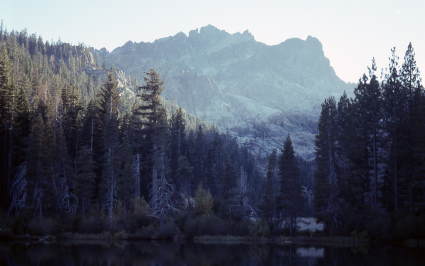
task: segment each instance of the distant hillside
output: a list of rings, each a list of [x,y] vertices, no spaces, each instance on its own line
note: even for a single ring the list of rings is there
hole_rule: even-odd
[[[201,119],[214,123],[220,128],[238,137],[241,142],[246,144],[260,153],[268,153],[274,148],[280,148],[283,139],[289,132],[293,137],[298,154],[308,159],[312,159],[315,125],[319,106],[323,99],[331,95],[340,95],[344,90],[351,91],[351,86],[339,79],[324,54],[320,41],[310,36],[305,40],[294,38],[272,46],[257,42],[249,32],[231,34],[210,25],[193,31],[188,34],[179,33],[174,36],[163,38],[151,43],[135,43],[130,41],[109,53],[104,49],[96,52],[98,60],[109,66],[115,66],[136,79],[140,79],[148,69],[155,68],[165,81],[165,97]]]

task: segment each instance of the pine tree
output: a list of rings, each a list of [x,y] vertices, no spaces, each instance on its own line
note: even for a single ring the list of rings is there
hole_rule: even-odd
[[[119,168],[117,186],[117,196],[122,205],[126,210],[130,209],[131,202],[135,195],[134,189],[135,185],[134,180],[132,177],[133,171],[133,152],[131,138],[132,131],[130,121],[130,117],[127,115],[122,118],[120,132],[119,161]]]
[[[423,167],[422,158],[424,158],[424,141],[422,135],[424,131],[423,104],[423,94],[419,70],[416,63],[414,50],[412,44],[409,43],[400,72],[400,84],[404,91],[408,96],[408,117],[404,133],[408,135],[403,148],[404,175],[401,179],[401,186],[400,190],[404,207],[411,209],[413,208],[413,195],[414,187],[417,186],[418,178],[421,174]]]
[[[86,149],[88,149],[91,156],[92,161],[93,165],[92,165],[94,173],[92,199],[90,199],[91,203],[91,209],[98,211],[101,204],[100,199],[102,198],[101,191],[101,186],[103,163],[103,135],[101,118],[97,104],[93,99],[88,104],[88,105],[85,109],[83,117],[81,121],[81,126],[80,133],[78,138],[79,144],[76,161],[78,162],[80,156],[82,156],[81,152]],[[78,166],[76,171],[78,172]]]
[[[96,176],[95,171],[93,156],[93,154],[89,146],[82,146],[79,150],[77,154],[76,169],[76,194],[78,198],[79,202],[80,214],[83,216],[87,216],[94,207],[95,195],[95,180]]]
[[[240,206],[240,199],[238,196],[238,191],[236,185],[236,181],[237,175],[233,165],[229,162],[226,162],[222,178],[220,189],[221,193],[220,197],[221,201],[221,213],[224,217],[229,218],[235,218]]]
[[[193,149],[193,155],[194,177],[202,177],[206,179],[198,180],[197,183],[201,182],[205,184],[205,187],[209,189],[213,196],[218,197],[220,188],[219,182],[219,178],[223,170],[222,164],[220,162],[222,145],[223,145],[220,135],[216,132],[213,133],[212,141],[208,143],[208,147],[203,147],[206,145],[206,141],[201,127],[199,127],[197,132],[196,139],[194,146],[198,148],[200,144],[201,146],[200,150]],[[201,175],[204,173],[205,176]]]
[[[296,221],[297,217],[300,213],[302,205],[301,189],[300,182],[299,170],[292,143],[290,136],[289,135],[285,141],[281,156],[279,160],[279,175],[281,184],[281,188],[278,205],[282,216],[287,219],[287,224],[289,231],[291,235],[295,233],[296,227]]]
[[[14,141],[13,139],[14,147],[14,156],[13,165],[17,167],[26,161],[26,155],[28,148],[28,138],[30,133],[31,123],[31,117],[28,100],[25,94],[24,88],[21,87],[18,91],[16,102],[15,112],[14,127]]]
[[[46,113],[47,108],[43,102],[40,102],[34,116],[29,141],[28,163],[29,191],[30,207],[35,216],[42,217],[52,213],[57,205],[55,194],[57,191],[57,186],[54,185],[55,178],[54,177],[54,143],[50,140],[54,139],[53,129],[47,116]]]
[[[382,95],[380,85],[375,74],[376,68],[375,62],[373,59],[371,68],[369,68],[369,76],[364,75],[360,81],[358,86],[354,91],[355,96],[353,106],[356,113],[356,118],[354,127],[357,134],[355,140],[357,152],[352,160],[356,162],[354,167],[361,186],[360,196],[362,197],[361,202],[378,206],[378,199],[379,195],[378,191],[383,179],[382,166],[384,160],[381,155],[383,141],[381,128],[383,127],[382,120]]]
[[[12,173],[12,158],[13,158],[11,145],[12,141],[13,117],[14,91],[10,76],[10,63],[7,50],[3,45],[0,49],[0,171],[2,175],[0,179],[0,207],[5,208],[8,206],[8,200],[10,181]]]
[[[182,111],[180,107],[172,116],[170,120],[170,168],[170,176],[174,184],[176,184],[176,191],[182,191],[181,186],[188,187],[189,180],[184,180],[190,177],[185,175],[185,168],[189,171],[189,167],[181,167],[179,163],[186,158],[182,156],[183,154],[183,148],[185,140],[185,123]]]
[[[128,140],[131,147],[131,176],[132,182],[134,186],[132,190],[133,194],[133,198],[141,198],[142,196],[141,186],[142,178],[141,174],[142,164],[141,152],[142,150],[140,142],[142,142],[140,128],[139,118],[136,112],[135,104],[132,109],[129,120],[128,131]]]
[[[154,134],[151,139],[153,144],[153,160],[152,183],[152,187],[150,191],[150,202],[154,211],[161,219],[162,222],[166,216],[176,211],[175,207],[176,203],[172,197],[175,192],[175,185],[167,175],[169,173],[169,169],[166,151],[167,142],[169,138],[168,133],[168,127],[165,110],[162,106],[158,106],[157,115]]]
[[[356,132],[353,130],[355,121],[354,116],[354,109],[352,101],[348,97],[346,93],[344,92],[339,101],[337,107],[337,116],[336,120],[337,128],[337,133],[336,137],[337,141],[336,149],[336,153],[338,169],[338,185],[340,189],[340,196],[344,198],[344,200],[349,201],[353,200],[352,191],[352,187],[349,185],[353,178],[352,171],[354,167],[352,159],[352,152],[354,149],[354,140],[356,137]]]
[[[140,145],[138,153],[141,153],[141,172],[142,174],[141,191],[143,195],[149,195],[149,188],[152,183],[155,152],[157,152],[158,143],[163,135],[162,133],[164,124],[162,121],[164,118],[164,110],[161,104],[160,95],[163,89],[163,83],[160,79],[159,75],[153,69],[146,73],[145,79],[145,85],[139,88],[139,92],[137,96],[141,102],[135,111],[135,115],[138,116],[138,121],[140,130],[139,135],[139,140],[138,142]]]
[[[273,227],[273,224],[276,217],[276,196],[274,192],[274,188],[275,182],[277,158],[276,150],[273,150],[268,159],[268,163],[265,183],[264,186],[264,190],[261,205],[260,204],[261,214],[262,218],[269,224],[269,226]]]
[[[179,192],[183,194],[184,195],[192,195],[192,191],[194,190],[193,171],[193,168],[186,156],[182,155],[178,157],[178,167],[176,172],[175,173],[178,178],[177,180],[172,183],[176,185],[178,193]]]
[[[216,192],[214,188],[214,184],[215,180],[210,180],[215,178],[211,175],[214,173],[209,173],[207,174],[205,170],[206,166],[206,162],[205,155],[208,152],[204,149],[207,144],[207,138],[205,135],[203,127],[200,124],[197,129],[195,134],[194,145],[197,148],[192,151],[193,164],[194,168],[193,172],[195,177],[203,179],[199,180],[198,179],[198,183],[203,183],[208,190],[209,188],[214,197],[214,193]],[[218,145],[218,137],[217,135],[214,143]],[[209,175],[210,179],[208,180],[206,175],[210,174]]]
[[[314,201],[316,216],[322,219],[326,217],[326,213],[329,207],[330,201],[330,192],[335,193],[335,191],[331,191],[331,189],[336,183],[337,179],[335,155],[336,146],[335,148],[336,108],[336,104],[334,98],[329,98],[323,102],[318,128],[318,133],[316,137],[316,169],[314,181]]]
[[[418,67],[417,66],[415,56],[415,52],[411,42],[408,47],[405,53],[404,60],[400,72],[400,85],[406,90],[408,95],[410,99],[413,99],[414,94],[416,90],[421,87],[421,79]]]
[[[102,178],[101,182],[102,186],[102,191],[101,195],[102,199],[102,207],[106,212],[109,221],[112,221],[113,215],[113,211],[117,195],[116,196],[117,191],[118,161],[118,115],[119,94],[117,88],[117,82],[112,73],[108,73],[108,78],[100,93],[99,106],[99,113],[101,124],[103,154],[102,159],[103,159],[102,170]]]
[[[402,156],[401,152],[405,143],[405,136],[403,136],[403,131],[407,128],[403,128],[406,121],[405,114],[408,113],[408,108],[407,104],[408,100],[408,96],[401,86],[398,64],[398,58],[395,53],[395,48],[391,50],[392,54],[390,58],[389,68],[389,73],[387,74],[383,83],[383,93],[384,99],[383,103],[384,109],[384,117],[385,129],[388,133],[387,138],[387,145],[389,146],[388,171],[384,186],[385,205],[390,210],[398,210],[400,206],[399,190],[402,161],[401,163]]]
[[[64,87],[62,90],[62,96],[61,94],[62,102],[62,113],[63,117],[62,120],[63,128],[66,140],[67,149],[72,160],[76,159],[75,158],[78,147],[78,134],[80,130],[80,117],[82,109],[79,103],[78,92],[77,88],[72,88]]]
[[[81,121],[80,137],[78,139],[79,145],[88,147],[91,153],[95,153],[96,140],[99,139],[98,132],[99,127],[100,129],[100,122],[98,118],[96,103],[92,99],[89,103],[84,113],[83,119]]]
[[[74,163],[69,154],[67,149],[67,145],[63,128],[60,123],[56,122],[53,129],[54,149],[53,154],[56,159],[54,162],[54,172],[56,189],[55,194],[56,201],[57,207],[59,211],[66,214],[75,215],[77,211],[78,207],[78,199],[75,194],[76,186],[77,186],[76,181],[74,169]]]

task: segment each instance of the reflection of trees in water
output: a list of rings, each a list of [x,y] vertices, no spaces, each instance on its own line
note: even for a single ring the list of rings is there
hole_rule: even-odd
[[[368,254],[365,250],[337,249],[328,248],[323,253],[323,249],[287,247],[268,245],[208,245],[179,244],[163,242],[135,242],[110,245],[81,245],[39,245],[25,246],[21,245],[9,246],[0,246],[0,265],[11,266],[54,266],[58,265],[63,266],[155,266],[212,266],[216,265],[225,266],[236,266],[241,265],[258,266],[262,265],[273,266],[300,266],[341,265],[345,266],[364,265],[376,266],[393,265],[420,266],[424,259],[424,255],[417,251],[398,249],[372,249]]]
[[[251,245],[205,245],[183,244],[147,242],[138,242],[136,243],[117,245],[63,245],[57,246],[39,245],[26,247],[24,246],[13,246],[6,248],[0,249],[0,258],[9,258],[0,265],[12,266],[17,265],[33,266],[44,265],[83,266],[106,266],[110,265],[119,266],[169,265],[177,266],[181,265],[196,266],[209,266],[218,265],[225,266],[248,265],[307,265],[297,263],[296,253],[294,248],[280,248],[272,246],[263,245],[259,246]]]

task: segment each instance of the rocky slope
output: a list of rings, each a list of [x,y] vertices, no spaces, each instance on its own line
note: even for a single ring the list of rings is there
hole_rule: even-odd
[[[306,159],[311,159],[314,152],[313,146],[318,110],[323,99],[329,96],[339,96],[344,90],[351,91],[351,86],[339,79],[324,54],[321,43],[315,37],[309,37],[305,40],[295,38],[287,40],[277,45],[267,45],[256,41],[249,32],[231,34],[210,25],[205,27],[191,31],[188,35],[181,33],[149,43],[135,43],[130,41],[110,52],[104,49],[95,51],[98,61],[108,66],[115,66],[140,82],[144,72],[151,68],[156,69],[165,81],[164,95],[167,100],[174,102],[202,120],[214,123],[221,129],[235,135],[243,143],[250,146],[253,150],[261,154],[266,154],[275,148],[280,148],[283,139],[289,132],[294,140],[297,152]]]

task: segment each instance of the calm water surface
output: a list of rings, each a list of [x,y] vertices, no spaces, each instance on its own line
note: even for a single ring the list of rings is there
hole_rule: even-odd
[[[425,249],[402,249],[396,248],[362,249],[307,247],[288,247],[259,245],[212,245],[190,244],[179,244],[159,242],[134,242],[110,245],[92,244],[31,245],[12,245],[0,244],[0,266],[11,266],[125,266],[181,266],[185,265],[208,266],[246,266],[266,265],[271,266],[277,265],[292,266],[328,265],[359,266],[425,266]]]

